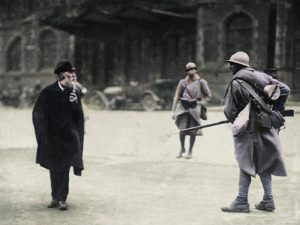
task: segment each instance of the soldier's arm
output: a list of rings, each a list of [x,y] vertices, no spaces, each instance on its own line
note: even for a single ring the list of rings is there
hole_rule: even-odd
[[[201,91],[204,97],[204,98],[201,99],[200,103],[205,105],[206,104],[211,100],[212,96],[211,91],[208,84],[206,80],[202,79],[201,80]]]

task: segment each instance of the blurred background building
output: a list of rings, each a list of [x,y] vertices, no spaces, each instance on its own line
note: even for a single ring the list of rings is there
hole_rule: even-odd
[[[239,50],[249,53],[252,67],[259,70],[263,70],[267,68],[276,68],[279,79],[287,83],[292,89],[291,101],[300,101],[300,1],[294,0],[138,0],[0,0],[0,90],[12,88],[17,85],[34,86],[37,80],[43,85],[54,81],[53,69],[56,63],[62,59],[71,60],[75,64],[80,81],[88,86],[102,89],[117,82],[126,83],[133,80],[143,83],[151,82],[157,79],[180,79],[185,75],[184,66],[189,60],[197,63],[199,73],[209,82],[216,102],[221,99],[231,78],[228,66],[224,62],[230,55]]]

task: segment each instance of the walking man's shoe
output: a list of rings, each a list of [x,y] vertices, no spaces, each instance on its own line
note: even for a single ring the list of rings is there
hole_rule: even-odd
[[[240,202],[236,200],[234,200],[231,204],[231,205],[227,207],[223,207],[220,209],[224,212],[237,212],[246,213],[250,212],[250,208],[248,203],[246,202]]]
[[[273,200],[265,201],[267,200],[262,200],[261,202],[255,205],[255,208],[259,210],[270,212],[273,212],[275,209],[275,205]]]
[[[58,204],[58,208],[61,210],[67,210],[68,208],[68,206],[66,202],[64,201],[59,201]]]
[[[46,207],[51,208],[56,208],[58,205],[58,201],[56,199],[52,199],[52,200],[48,206]]]

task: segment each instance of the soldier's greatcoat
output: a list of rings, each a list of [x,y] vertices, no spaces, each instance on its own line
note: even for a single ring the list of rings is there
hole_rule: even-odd
[[[281,155],[281,146],[278,133],[274,128],[269,129],[257,127],[255,123],[254,106],[252,103],[250,111],[250,119],[248,125],[239,133],[234,132],[233,137],[234,138],[235,154],[236,158],[241,169],[250,175],[254,176],[258,174],[270,173],[279,176],[286,176],[286,170]],[[225,106],[224,111],[225,115],[232,124],[239,114],[249,102],[252,98],[248,92],[234,79],[237,78],[245,80],[255,87],[255,84],[243,76],[249,76],[249,72],[248,68],[239,71],[234,77],[227,90],[227,93],[225,99]],[[272,82],[271,78],[267,77],[262,77],[263,82],[269,80]],[[256,82],[259,83],[259,77],[257,77]],[[280,81],[276,81],[276,83],[281,83]],[[256,71],[252,70],[253,74]],[[261,76],[267,76],[266,74]]]
[[[78,96],[78,101],[72,102],[69,101],[69,97],[71,90],[67,89],[62,90],[59,86],[57,81],[56,82],[42,90],[36,103],[33,110],[33,122],[38,145],[36,157],[36,163],[40,164],[41,166],[54,171],[61,171],[66,170],[72,166],[74,167],[74,173],[80,176],[83,169],[83,162],[82,158],[84,129],[84,120],[81,102]]]

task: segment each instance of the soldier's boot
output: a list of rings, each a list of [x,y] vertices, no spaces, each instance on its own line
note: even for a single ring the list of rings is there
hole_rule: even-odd
[[[264,197],[262,201],[255,205],[255,208],[259,210],[270,212],[273,212],[275,209],[275,205],[274,201],[272,197],[268,198],[266,198]]]
[[[227,207],[223,207],[220,209],[224,212],[235,212],[246,213],[250,212],[250,209],[249,204],[247,198],[238,197],[230,204],[231,205]]]

